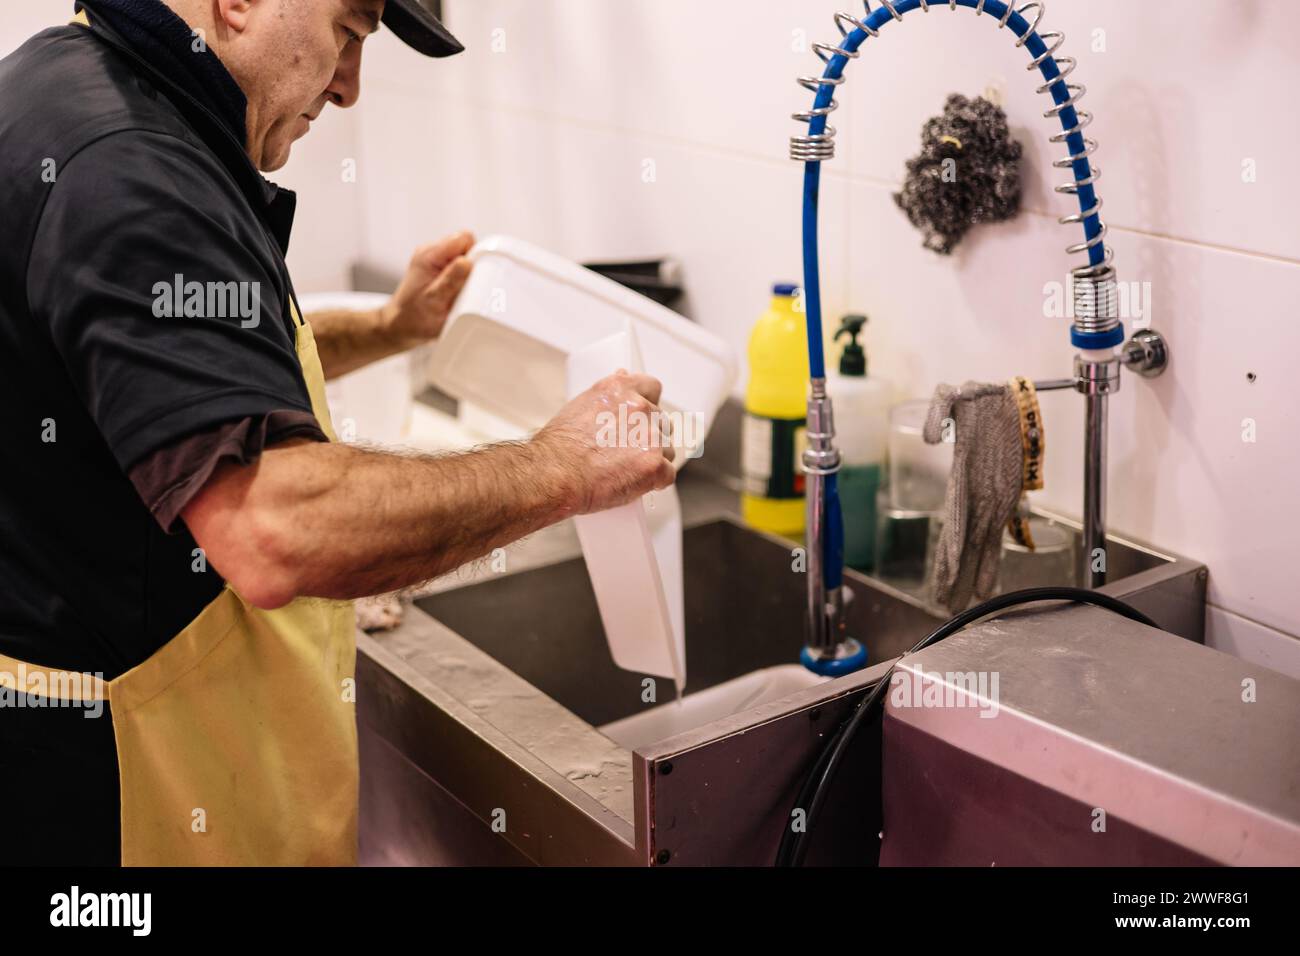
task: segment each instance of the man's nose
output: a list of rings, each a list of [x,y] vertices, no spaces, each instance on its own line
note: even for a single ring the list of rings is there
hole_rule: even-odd
[[[333,104],[341,108],[349,108],[358,101],[360,93],[360,73],[361,59],[360,44],[352,44],[358,49],[345,51],[325,92]]]

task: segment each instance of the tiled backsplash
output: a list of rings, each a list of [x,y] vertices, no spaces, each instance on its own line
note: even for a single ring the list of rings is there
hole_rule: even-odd
[[[794,110],[807,104],[793,77],[818,65],[807,44],[837,37],[831,16],[852,4],[809,0],[735,5],[694,0],[447,1],[444,11],[468,52],[444,63],[422,61],[382,35],[369,53],[358,140],[366,255],[398,266],[416,243],[455,228],[515,234],[576,259],[670,253],[683,261],[689,314],[742,350],[772,281],[799,278],[800,167],[784,158]],[[1300,601],[1295,596],[1300,520],[1291,497],[1300,456],[1288,419],[1299,397],[1290,357],[1300,350],[1300,193],[1289,180],[1300,133],[1268,106],[1296,78],[1300,23],[1287,0],[1268,0],[1226,19],[1213,1],[1151,2],[1049,2],[1043,27],[1066,33],[1065,52],[1078,58],[1104,175],[1099,184],[1121,279],[1150,284],[1149,318],[1173,343],[1172,368],[1154,383],[1128,375],[1111,408],[1110,522],[1114,528],[1205,561],[1211,569],[1210,641],[1274,667],[1300,672]],[[1077,233],[1054,222],[1072,208],[1051,187],[1061,180],[1035,80],[1024,68],[1029,58],[992,20],[935,5],[870,39],[840,91],[839,156],[826,167],[822,206],[823,281],[828,318],[853,309],[872,316],[866,337],[873,372],[894,380],[901,396],[928,394],[939,381],[1068,375],[1072,356],[1064,319],[1044,317],[1045,284],[1063,281]],[[1025,146],[1025,212],[1011,223],[973,231],[951,259],[929,253],[891,199],[926,118],[940,111],[947,92],[977,93],[1000,90],[1015,135]],[[1070,392],[1044,396],[1048,450],[1043,506],[1077,515],[1081,501],[1082,401]],[[1254,419],[1256,442],[1242,441],[1245,419]]]

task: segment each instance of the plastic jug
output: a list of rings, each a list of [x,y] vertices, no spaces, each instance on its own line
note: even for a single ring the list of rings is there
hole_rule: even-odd
[[[576,264],[516,239],[490,236],[470,250],[475,268],[455,304],[430,360],[429,379],[451,395],[526,429],[540,428],[571,397],[619,368],[643,370],[663,382],[661,409],[672,416],[675,437],[686,443],[677,449],[676,467],[702,451],[705,435],[734,381],[735,365],[731,351],[721,340],[666,308]],[[686,679],[680,509],[675,489],[668,489],[611,511],[575,519],[612,657],[621,668],[673,679],[680,691]]]
[[[685,687],[686,667],[680,509],[675,485],[619,507],[574,519],[612,657],[619,667],[635,672],[672,677],[678,693]],[[586,390],[593,382],[619,368],[641,372],[642,363],[634,331],[629,323],[626,328],[570,355],[567,364],[569,393],[572,397]]]

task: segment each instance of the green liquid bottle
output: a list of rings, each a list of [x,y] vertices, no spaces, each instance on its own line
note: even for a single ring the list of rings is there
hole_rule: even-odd
[[[844,562],[857,570],[868,571],[874,569],[877,514],[877,495],[884,473],[888,434],[888,411],[892,401],[892,388],[885,380],[868,376],[866,354],[857,339],[867,321],[866,315],[845,315],[834,337],[836,341],[847,335],[849,339],[842,352],[837,370],[828,377],[828,390],[833,403],[836,447],[840,450],[842,463],[837,480],[845,531]]]

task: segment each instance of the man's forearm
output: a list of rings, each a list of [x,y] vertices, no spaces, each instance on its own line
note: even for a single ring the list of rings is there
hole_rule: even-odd
[[[262,608],[276,608],[300,596],[350,598],[387,592],[428,580],[570,515],[592,513],[619,506],[673,483],[672,450],[646,434],[633,441],[609,441],[606,422],[612,413],[654,422],[661,386],[653,377],[619,370],[572,399],[528,442],[499,444],[451,456],[401,455],[297,439],[267,449],[254,464],[222,464],[181,513],[184,521],[212,565],[249,602]]]
[[[405,340],[393,331],[393,324],[386,308],[358,311],[348,310],[325,310],[312,313],[305,318],[311,326],[326,379],[333,379],[370,363],[413,347],[419,344],[418,340]]]
[[[297,596],[351,598],[387,592],[427,581],[572,514],[577,508],[572,479],[534,443],[508,443],[448,456],[397,455],[344,445],[304,442],[269,449],[258,463],[230,476],[237,484],[218,499],[197,499],[183,515],[218,570],[252,603],[273,608]]]

